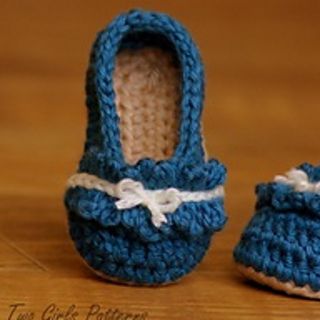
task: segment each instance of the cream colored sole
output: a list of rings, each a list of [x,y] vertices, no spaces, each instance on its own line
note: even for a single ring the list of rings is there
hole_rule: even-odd
[[[309,285],[301,287],[295,285],[294,281],[284,282],[280,281],[274,277],[266,276],[264,273],[255,271],[252,267],[247,267],[241,264],[237,264],[237,268],[241,274],[250,279],[260,284],[270,287],[275,290],[280,291],[286,292],[287,294],[292,295],[300,296],[312,299],[320,299],[320,291],[313,291]]]
[[[126,281],[125,281],[121,279],[114,277],[109,276],[101,272],[95,270],[90,267],[89,267],[96,275],[105,280],[110,282],[124,285],[142,287],[163,287],[171,285],[176,283],[180,281],[179,280],[172,282],[167,282],[159,284],[146,284],[148,283],[142,284],[134,282]]]
[[[116,277],[109,276],[103,273],[92,268],[87,262],[87,261],[80,257],[82,262],[86,265],[85,266],[89,269],[95,274],[102,279],[112,283],[130,286],[145,287],[163,287],[172,285],[180,282],[180,279],[175,281],[162,283],[160,284],[141,284],[134,282],[126,281]]]

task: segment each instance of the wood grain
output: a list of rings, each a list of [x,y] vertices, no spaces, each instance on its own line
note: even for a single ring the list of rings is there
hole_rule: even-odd
[[[85,319],[91,305],[100,303],[102,311],[112,308],[128,313],[148,313],[147,319],[318,319],[320,315],[319,302],[286,297],[247,282],[236,273],[232,260],[232,250],[253,211],[254,201],[254,185],[305,161],[316,163],[319,157],[320,75],[320,1],[273,0],[266,2],[249,0],[239,1],[95,1],[10,1],[2,0],[0,14],[0,155],[0,319],[9,319],[10,304],[25,303],[21,311],[34,313],[34,319],[41,319],[41,312],[53,302],[61,313],[74,303],[79,314],[76,319]],[[195,272],[178,284],[161,288],[135,288],[107,283],[94,276],[84,265],[76,253],[68,236],[62,198],[66,178],[73,173],[81,153],[85,130],[84,77],[90,46],[97,32],[115,15],[133,6],[168,12],[183,22],[192,33],[202,52],[206,68],[207,80],[206,102],[204,121],[207,148],[210,155],[218,158],[226,164],[229,170],[227,190],[227,206],[229,222],[225,230],[216,236],[209,254]]]

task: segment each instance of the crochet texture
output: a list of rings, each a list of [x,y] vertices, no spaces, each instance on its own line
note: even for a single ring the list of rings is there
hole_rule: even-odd
[[[303,164],[288,173],[287,177],[277,176],[274,182],[258,185],[256,191],[257,197],[256,212],[243,233],[241,239],[234,252],[236,262],[249,268],[250,272],[242,272],[247,276],[270,286],[291,293],[316,298],[320,298],[317,293],[320,289],[320,198],[316,182],[320,182],[320,167],[314,167],[309,164]],[[269,278],[263,279],[262,274]],[[254,275],[252,271],[259,273]]]
[[[198,50],[188,33],[178,22],[163,14],[135,10],[119,16],[98,34],[91,53],[86,85],[88,114],[88,125],[84,153],[77,173],[86,173],[115,184],[124,179],[142,182],[144,189],[153,190],[175,188],[187,192],[212,190],[224,184],[226,173],[225,167],[216,160],[205,161],[201,132],[201,115],[203,99],[203,68]],[[213,233],[222,228],[226,220],[222,196],[203,201],[181,203],[175,211],[166,215],[166,222],[157,228],[152,222],[148,208],[140,205],[120,211],[115,204],[117,199],[99,190],[77,186],[66,189],[65,202],[68,212],[70,234],[78,251],[91,268],[109,278],[128,283],[153,285],[175,281],[192,270],[201,260],[208,249]]]

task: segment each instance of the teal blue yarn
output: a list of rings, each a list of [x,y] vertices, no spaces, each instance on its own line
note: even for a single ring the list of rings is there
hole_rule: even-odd
[[[296,192],[290,186],[279,183],[272,182],[258,185],[256,189],[257,199],[256,212],[244,231],[239,242],[234,251],[234,257],[237,262],[284,282],[292,281],[296,286],[301,287],[308,285],[315,291],[320,291],[320,195],[309,192]],[[310,181],[315,182],[320,181],[320,168],[304,163],[297,168],[307,173]]]
[[[214,159],[206,161],[202,145],[201,126],[201,117],[204,94],[204,74],[200,54],[186,29],[173,19],[164,14],[134,10],[118,17],[99,33],[92,49],[87,75],[86,90],[87,94],[88,120],[87,134],[84,153],[80,162],[78,172],[86,172],[115,183],[127,177],[142,182],[145,188],[150,189],[176,188],[188,191],[210,190],[225,183],[226,169],[220,162]],[[200,262],[207,251],[214,233],[222,228],[226,221],[223,199],[217,198],[207,201],[182,203],[175,212],[166,215],[168,221],[157,228],[152,223],[148,209],[142,206],[124,210],[118,210],[115,205],[116,199],[98,190],[88,190],[81,187],[67,189],[65,196],[65,203],[68,213],[69,231],[77,249],[90,267],[102,274],[126,282],[151,285],[175,281],[190,272]],[[132,166],[126,163],[121,147],[118,116],[116,110],[112,78],[116,54],[125,47],[140,48],[145,46],[157,46],[173,52],[182,71],[181,84],[182,99],[180,106],[181,118],[179,132],[179,142],[172,157],[167,160],[157,161],[150,159],[142,159]]]

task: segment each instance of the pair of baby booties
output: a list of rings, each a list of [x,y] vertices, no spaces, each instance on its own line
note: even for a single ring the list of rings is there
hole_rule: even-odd
[[[224,186],[227,170],[217,159],[206,160],[201,131],[201,117],[204,93],[204,72],[199,51],[186,29],[179,23],[165,14],[133,10],[119,16],[100,32],[92,48],[86,80],[88,119],[84,152],[77,171],[68,181],[65,202],[68,213],[69,231],[76,248],[89,267],[101,276],[113,281],[139,285],[160,285],[174,282],[192,271],[202,259],[209,247],[213,234],[222,229],[227,220],[224,210]],[[234,257],[240,271],[249,278],[285,292],[313,298],[320,298],[320,176],[320,169],[305,163],[270,183],[258,185],[256,212],[243,233],[234,251]]]

